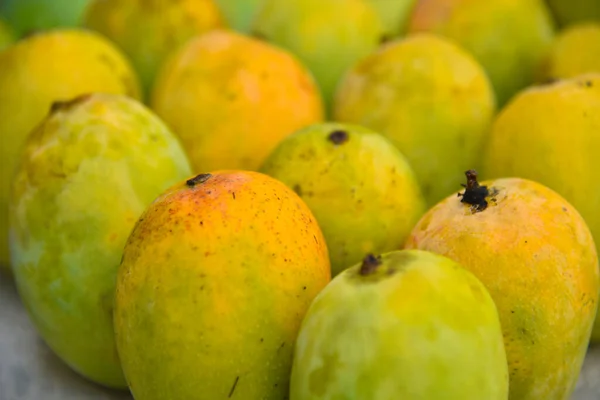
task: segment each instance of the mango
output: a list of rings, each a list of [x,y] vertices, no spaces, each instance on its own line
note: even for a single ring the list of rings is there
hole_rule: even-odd
[[[0,3],[0,15],[4,17],[14,28],[17,36],[20,37],[35,31],[42,31],[60,28],[75,28],[80,26],[82,15],[90,0],[2,0]]]
[[[96,93],[77,97],[69,101],[54,103],[51,112],[27,138],[14,181],[10,202],[10,238],[12,267],[19,294],[40,336],[61,359],[79,374],[97,383],[111,387],[126,388],[126,384],[116,350],[112,320],[114,290],[117,271],[125,242],[139,216],[150,202],[164,190],[191,173],[189,163],[183,150],[176,138],[160,120],[138,102],[124,95]]]
[[[290,51],[298,57],[302,63],[308,67],[316,79],[328,110],[330,110],[334,92],[341,77],[355,62],[375,50],[384,36],[383,24],[374,8],[364,0],[298,0],[294,1],[266,0],[252,26],[252,32],[267,41]]]
[[[334,121],[361,125],[379,132],[389,138],[408,160],[416,175],[428,206],[432,205],[452,192],[460,181],[460,174],[472,165],[478,165],[482,147],[496,109],[493,89],[483,69],[471,55],[447,39],[431,34],[424,33],[411,35],[391,41],[358,62],[344,77],[337,91],[334,106]]]
[[[420,250],[396,250],[378,256],[368,255],[362,262],[347,269],[333,279],[312,302],[303,320],[295,347],[291,383],[290,400],[319,400],[352,399],[387,400],[395,399],[412,400],[422,399],[503,400],[508,399],[508,378],[507,363],[499,317],[495,304],[483,284],[464,268],[446,257]]]
[[[383,23],[385,34],[387,38],[393,38],[404,34],[408,20],[417,0],[365,0],[370,3],[378,14]]]
[[[573,78],[579,75],[595,72],[600,73],[600,23],[582,22],[570,26],[560,31],[549,52],[545,59],[540,81],[551,81],[559,79]]]
[[[264,159],[273,149],[279,141],[296,130],[316,122],[321,122],[324,116],[323,105],[317,86],[307,69],[294,57],[284,50],[250,37],[229,30],[214,30],[203,35],[195,37],[169,58],[159,74],[153,93],[151,107],[174,131],[181,139],[196,171],[208,171],[219,169],[257,170]]]
[[[10,45],[15,41],[15,37],[14,33],[12,29],[6,22],[6,21],[0,18],[0,52],[6,48]]]
[[[553,41],[555,30],[554,22],[551,13],[543,0],[420,0],[416,5],[408,23],[407,33],[428,32],[442,35],[454,41],[472,54],[483,66],[491,81],[495,91],[499,108],[503,107],[515,94],[535,81],[538,73],[539,65]]]
[[[416,225],[405,245],[405,249],[417,249],[434,252],[452,259],[474,274],[487,288],[497,307],[502,327],[510,377],[510,400],[568,400],[573,392],[585,357],[593,322],[597,311],[600,284],[597,253],[590,230],[576,208],[556,192],[535,181],[512,177],[492,179],[478,183],[476,171],[468,170],[465,191],[449,196],[430,209]],[[535,165],[536,156],[530,155],[528,159],[531,166]]]
[[[596,0],[546,0],[555,18],[560,25],[564,27],[575,23],[591,21],[600,21],[600,3]]]
[[[504,176],[517,176],[536,181],[556,191],[575,207],[585,220],[593,235],[596,247],[600,246],[600,215],[598,211],[598,200],[600,196],[600,190],[597,186],[597,172],[600,168],[600,158],[598,154],[600,147],[600,137],[598,130],[600,119],[598,112],[600,105],[600,73],[594,73],[563,80],[550,84],[535,86],[524,91],[498,116],[490,133],[489,140],[486,146],[482,173],[492,178]],[[597,317],[593,333],[592,340],[600,342],[600,319]]]
[[[150,92],[158,69],[171,52],[180,47],[193,37],[213,29],[225,26],[224,18],[213,0],[184,0],[180,1],[164,0],[123,0],[110,2],[103,0],[93,0],[89,6],[84,16],[84,26],[99,32],[118,45],[130,59],[140,79],[145,95]]]
[[[223,14],[228,26],[237,31],[245,34],[250,32],[252,22],[265,0],[214,0]]]
[[[138,79],[126,57],[110,42],[98,34],[80,29],[58,29],[30,36],[21,40],[0,54],[0,158],[2,162],[0,168],[0,265],[7,267],[9,258],[8,249],[8,200],[10,184],[19,155],[20,150],[27,136],[44,118],[55,101],[64,101],[85,93],[100,92],[127,95],[138,100],[140,93]]]
[[[366,253],[378,253],[394,250],[401,247],[414,225],[426,210],[424,201],[415,174],[404,156],[390,141],[380,134],[362,126],[329,122],[306,127],[283,139],[262,165],[260,171],[279,180],[294,190],[304,200],[315,216],[322,230],[328,247],[333,275],[359,262]]]
[[[233,170],[220,170],[197,175],[166,190],[144,212],[127,242],[117,278],[114,319],[117,348],[130,389],[137,400],[212,400],[233,398],[248,400],[280,400],[288,397],[294,343],[303,317],[312,300],[330,280],[330,266],[326,244],[315,218],[302,200],[281,182],[258,172]]]

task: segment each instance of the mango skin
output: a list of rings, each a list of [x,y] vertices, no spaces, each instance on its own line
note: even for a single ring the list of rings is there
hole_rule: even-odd
[[[401,247],[414,225],[427,209],[415,174],[403,155],[383,136],[369,129],[354,125],[329,122],[310,126],[294,133],[283,140],[266,160],[260,170],[264,173],[278,179],[294,190],[305,202],[314,214],[327,242],[332,268],[332,276],[336,274],[360,261],[367,252],[378,253],[394,250]],[[342,131],[346,136],[338,145],[336,139]]]
[[[217,169],[233,169],[256,170],[279,141],[296,130],[316,122],[321,122],[324,117],[323,104],[317,87],[310,74],[298,60],[284,50],[247,36],[226,30],[214,30],[191,40],[170,58],[159,74],[153,93],[151,105],[158,115],[169,124],[182,141],[189,155],[195,171],[209,171]]]
[[[581,22],[590,21],[600,21],[600,4],[595,0],[546,0],[555,18],[562,27]]]
[[[144,93],[149,93],[153,84],[157,71],[170,53],[184,44],[194,36],[226,25],[223,16],[213,0],[185,0],[181,1],[163,0],[122,0],[114,2],[109,2],[102,0],[93,0],[85,12],[83,25],[88,28],[100,32],[120,47],[129,58],[140,78]]]
[[[111,387],[125,388],[126,384],[116,351],[112,321],[113,298],[116,275],[124,244],[137,219],[147,205],[164,190],[191,173],[188,160],[177,139],[158,118],[136,101],[123,95],[95,94],[75,99],[57,107],[28,138],[14,182],[10,205],[10,235],[12,267],[19,294],[39,334],[58,356],[75,371],[94,382]]]
[[[407,29],[407,33],[424,32],[436,33],[453,40],[476,58],[484,68],[493,85],[499,108],[503,107],[515,94],[535,81],[538,73],[539,65],[553,41],[555,30],[554,22],[550,12],[543,0],[420,0],[411,14]]]
[[[21,40],[0,54],[0,128],[0,223],[0,265],[7,269],[9,264],[8,243],[8,201],[10,184],[19,155],[20,150],[27,136],[46,116],[53,102],[67,100],[85,93],[98,92],[124,94],[139,100],[140,94],[138,78],[124,55],[109,41],[95,33],[79,29],[58,29],[34,35]]]
[[[550,81],[559,79],[572,78],[585,74],[596,72],[600,74],[600,23],[583,22],[571,25],[560,32],[556,38],[545,59],[541,81]]]
[[[17,36],[21,37],[34,31],[42,31],[60,28],[75,28],[80,26],[82,15],[90,0],[2,0],[0,3],[0,15],[8,21],[14,29]]]
[[[470,206],[461,202],[455,193],[428,211],[415,227],[404,248],[429,251],[451,258],[473,273],[486,287],[496,304],[502,326],[510,376],[510,399],[529,400],[568,400],[573,392],[584,360],[597,307],[600,287],[597,255],[592,236],[585,222],[576,209],[557,193],[538,183],[518,178],[503,178],[480,182],[497,192],[487,198],[488,208],[473,214]]]
[[[0,51],[1,51],[10,46],[16,39],[12,28],[8,25],[4,19],[0,18]]]
[[[327,247],[316,220],[302,200],[281,182],[256,171],[212,171],[209,179],[191,186],[183,182],[167,190],[144,212],[126,245],[117,280],[114,321],[118,350],[131,391],[137,400],[215,400],[233,398],[248,400],[280,400],[288,396],[294,342],[303,316],[313,298],[331,279]]]
[[[228,26],[241,33],[249,33],[251,28],[252,22],[263,4],[265,0],[214,0],[224,16]]]
[[[266,0],[252,24],[252,32],[267,41],[288,50],[298,57],[303,64],[309,68],[318,83],[327,109],[331,109],[334,93],[339,81],[347,69],[357,61],[376,49],[384,36],[383,24],[374,8],[365,0],[298,0],[292,1]]]
[[[492,178],[504,176],[518,176],[536,181],[556,191],[572,204],[584,218],[594,237],[596,248],[600,245],[600,215],[598,211],[598,199],[600,192],[597,183],[597,172],[600,168],[600,158],[598,154],[600,147],[600,136],[597,131],[600,124],[600,73],[587,74],[546,85],[533,87],[520,94],[497,118],[492,129],[485,149],[482,173]],[[592,341],[600,341],[600,318],[596,318],[592,337]]]
[[[482,68],[471,55],[448,40],[431,34],[415,34],[391,41],[360,61],[346,74],[337,91],[334,112],[334,121],[361,125],[379,132],[391,140],[407,159],[415,172],[428,206],[432,205],[452,192],[459,185],[463,171],[479,164],[480,152],[496,109],[493,90]]]
[[[508,371],[499,318],[494,302],[481,282],[458,264],[442,256],[418,250],[400,250],[382,254],[381,263],[372,275],[360,275],[360,264],[353,266],[334,278],[314,300],[305,316],[296,342],[291,380],[290,400],[313,400],[360,399],[383,400],[399,399],[506,400],[508,396]]]
[[[378,14],[383,23],[385,34],[389,39],[404,34],[408,20],[417,1],[418,0],[365,0],[370,3]]]

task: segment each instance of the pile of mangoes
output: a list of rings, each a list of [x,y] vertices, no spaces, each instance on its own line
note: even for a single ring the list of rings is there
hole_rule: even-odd
[[[131,391],[136,400],[448,400],[568,400],[574,391],[590,341],[600,341],[598,246],[600,242],[600,6],[599,0],[5,0],[0,5],[0,263],[14,282],[39,335],[71,369],[99,385]]]

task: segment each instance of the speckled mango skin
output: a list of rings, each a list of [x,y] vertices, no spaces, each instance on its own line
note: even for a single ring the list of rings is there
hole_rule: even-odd
[[[270,42],[292,52],[309,68],[318,83],[328,110],[331,109],[334,93],[339,81],[347,69],[356,62],[376,49],[384,36],[384,26],[374,7],[364,0],[298,0],[292,1],[266,0],[252,26],[252,32]]]
[[[600,21],[600,3],[595,0],[546,0],[556,19],[560,25],[564,27],[573,24],[586,21]]]
[[[9,25],[8,25],[4,19],[0,18],[0,52],[12,44],[16,39],[13,31]]]
[[[7,269],[9,263],[8,242],[8,200],[10,184],[21,148],[26,138],[48,113],[53,101],[66,100],[85,93],[98,92],[125,94],[134,98],[139,98],[139,85],[135,74],[127,60],[115,46],[97,34],[76,29],[60,29],[34,35],[22,40],[0,53],[0,128],[0,179],[0,265]]]
[[[327,247],[316,220],[302,200],[281,182],[257,172],[233,170],[214,171],[206,181],[191,187],[183,182],[167,190],[144,212],[128,241],[118,275],[114,318],[117,347],[131,391],[137,400],[217,400],[221,399],[280,400],[288,396],[293,347],[301,321],[313,298],[331,279]]]
[[[586,352],[598,303],[599,283],[598,259],[592,236],[586,224],[575,208],[555,192],[535,182],[517,178],[503,178],[480,182],[496,193],[487,198],[489,205],[485,210],[473,213],[470,205],[462,203],[455,193],[428,211],[414,229],[404,248],[426,250],[451,258],[473,273],[486,287],[496,303],[502,326],[510,376],[510,400],[568,400],[574,390]]]
[[[252,22],[265,0],[214,0],[220,9],[226,20],[228,26],[237,31],[243,33],[249,33]]]
[[[597,22],[587,22],[574,24],[560,31],[552,45],[545,59],[539,81],[546,82],[559,79],[573,78],[581,75],[595,72],[600,74],[600,20]]]
[[[484,68],[493,85],[499,108],[503,107],[515,94],[535,81],[540,63],[553,40],[555,32],[554,22],[550,12],[543,0],[420,0],[416,5],[408,21],[407,33],[424,32],[436,33],[453,40],[472,54]]]
[[[556,191],[572,204],[584,218],[591,231],[598,249],[600,245],[600,214],[598,210],[600,191],[597,178],[600,167],[600,158],[597,153],[600,148],[600,136],[598,132],[600,125],[600,73],[582,75],[551,84],[532,87],[519,95],[497,118],[491,131],[486,145],[481,173],[492,178],[507,176],[516,176],[537,181]],[[600,318],[597,317],[592,335],[592,341],[600,341]]]
[[[188,160],[175,136],[147,109],[125,95],[97,94],[64,105],[49,115],[29,137],[14,182],[10,205],[10,235],[12,266],[19,294],[39,334],[56,354],[75,371],[98,384],[125,389],[126,384],[116,351],[112,321],[113,298],[117,270],[125,242],[139,216],[150,202],[163,191],[191,173]]]
[[[401,247],[414,225],[427,209],[414,173],[404,156],[383,136],[369,129],[354,125],[328,122],[307,127],[284,139],[262,165],[261,171],[283,182],[298,193],[314,214],[323,232],[328,246],[333,276],[357,263],[368,253],[378,253],[394,250]],[[348,138],[336,145],[335,133],[345,132]]]
[[[191,40],[171,57],[159,74],[153,93],[151,104],[159,116],[169,124],[185,145],[195,171],[207,171],[222,169],[256,170],[279,141],[296,130],[313,123],[321,122],[324,117],[323,105],[318,89],[309,72],[298,60],[284,50],[250,37],[226,30],[215,30]]]
[[[432,205],[452,192],[459,185],[463,171],[479,164],[480,153],[489,127],[495,112],[495,102],[493,90],[481,66],[466,52],[446,39],[429,34],[416,34],[391,41],[360,61],[346,74],[337,91],[334,112],[334,121],[358,124],[372,129],[388,137],[407,159],[415,172],[428,205]]]
[[[331,282],[313,301],[304,319],[296,342],[291,380],[290,400],[390,400],[395,399],[508,400],[508,379],[507,364],[498,312],[492,299],[481,282],[465,269],[451,260],[432,253],[416,250],[401,250],[382,254],[382,262],[372,274],[364,276],[360,274],[360,264],[353,266],[334,278]]]
[[[100,32],[119,46],[127,54],[140,78],[145,93],[149,94],[157,72],[170,53],[178,48],[194,36],[216,28],[220,28],[226,26],[224,18],[213,0],[122,0],[115,2],[109,2],[102,0],[93,0],[89,6],[84,17],[84,26]]]

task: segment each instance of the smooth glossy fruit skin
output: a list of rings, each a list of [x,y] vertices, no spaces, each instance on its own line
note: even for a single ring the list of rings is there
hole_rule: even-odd
[[[190,157],[195,171],[209,171],[217,169],[233,169],[256,170],[279,141],[296,130],[313,123],[322,121],[324,112],[321,98],[317,87],[309,73],[293,56],[283,50],[253,38],[227,30],[215,30],[191,40],[170,59],[161,71],[153,92],[152,107],[172,128],[181,138]]]
[[[600,3],[596,0],[546,0],[556,19],[561,26],[565,26],[581,22],[592,21],[600,21]]]
[[[534,82],[537,76],[539,66],[554,37],[555,29],[552,16],[543,0],[420,0],[415,7],[408,24],[407,32],[429,32],[439,34],[452,40],[469,52],[482,64],[494,87],[499,108],[503,107],[516,93]]]
[[[497,118],[491,131],[485,151],[482,174],[491,178],[506,176],[517,176],[537,181],[556,191],[574,206],[586,221],[595,239],[596,247],[600,246],[600,214],[598,210],[598,199],[600,195],[600,189],[597,184],[597,172],[600,168],[600,135],[598,129],[600,125],[600,74],[588,74],[550,84],[533,87],[520,94]],[[593,334],[593,341],[600,341],[600,320],[597,319]]]
[[[182,46],[190,39],[195,36],[217,28],[221,28],[225,26],[224,18],[213,0],[123,0],[117,1],[93,0],[88,8],[84,17],[84,25],[89,28],[98,31],[115,43],[127,54],[140,78],[145,94],[150,93],[157,71],[170,53]]]
[[[0,15],[8,21],[14,27],[16,34],[20,37],[35,31],[40,31],[61,28],[74,28],[80,26],[82,15],[90,0],[0,0]]]
[[[568,400],[574,390],[586,352],[597,307],[600,287],[597,252],[589,229],[575,208],[555,192],[540,184],[519,178],[504,178],[480,182],[490,190],[487,209],[473,213],[472,207],[453,194],[428,211],[414,229],[404,248],[426,250],[451,258],[473,273],[486,287],[497,305],[503,331],[510,376],[510,399],[529,400]],[[530,166],[534,164],[535,157],[528,157]]]
[[[370,3],[376,11],[384,24],[384,30],[387,37],[390,38],[399,36],[405,33],[406,25],[414,7],[418,0],[365,0]]]
[[[414,173],[404,156],[383,136],[369,129],[354,125],[329,122],[309,126],[285,138],[270,155],[262,166],[261,171],[283,182],[302,198],[314,214],[324,234],[329,251],[333,276],[357,263],[368,253],[378,253],[394,250],[401,247],[414,225],[427,209]]]
[[[600,22],[590,22],[578,23],[571,25],[560,32],[546,56],[541,77],[541,81],[546,82],[560,79],[573,78],[579,75],[596,72],[600,73]]]
[[[138,79],[125,56],[109,41],[97,34],[79,29],[60,29],[34,35],[21,40],[0,54],[0,158],[2,162],[0,166],[0,265],[8,267],[8,200],[10,184],[21,147],[27,136],[45,117],[54,101],[64,101],[85,93],[100,92],[122,94],[138,99],[140,93]]]
[[[118,274],[115,307],[115,330],[118,349],[130,388],[136,400],[208,400],[234,398],[249,400],[280,400],[288,396],[293,347],[301,321],[311,301],[330,280],[330,267],[326,244],[314,216],[298,196],[281,182],[257,172],[230,170],[202,174],[167,190],[145,211],[129,238]]]
[[[220,9],[226,20],[228,26],[237,31],[246,34],[250,32],[252,22],[263,4],[265,0],[214,0]]]
[[[112,316],[115,279],[124,244],[140,214],[162,191],[191,174],[189,163],[178,140],[158,118],[136,101],[123,95],[93,94],[55,105],[54,109],[35,131],[28,137],[15,179],[10,204],[10,235],[12,267],[19,293],[39,334],[58,356],[78,373],[99,384],[122,388],[126,386],[115,347]]]
[[[327,108],[331,108],[334,92],[343,74],[358,60],[375,50],[384,36],[383,24],[374,8],[365,0],[298,0],[292,1],[266,0],[252,26],[252,32],[267,41],[290,51],[300,59],[310,70],[318,83]]]
[[[372,129],[388,137],[406,157],[416,174],[428,205],[432,205],[452,192],[459,185],[463,171],[479,164],[481,150],[495,111],[495,102],[493,90],[482,68],[467,52],[444,38],[428,34],[417,34],[390,41],[377,51],[362,59],[346,74],[337,91],[334,112],[334,120],[361,125]]]
[[[1,51],[8,47],[15,41],[15,37],[14,33],[12,29],[6,22],[6,21],[0,18],[0,51]]]
[[[480,281],[459,265],[449,259],[432,253],[416,250],[400,250],[383,254],[374,272],[367,275],[361,275],[361,264],[355,265],[334,278],[314,300],[305,316],[296,342],[291,380],[290,400],[332,400],[336,399],[403,400],[459,400],[508,400],[508,379],[507,364],[499,318],[494,302]]]

